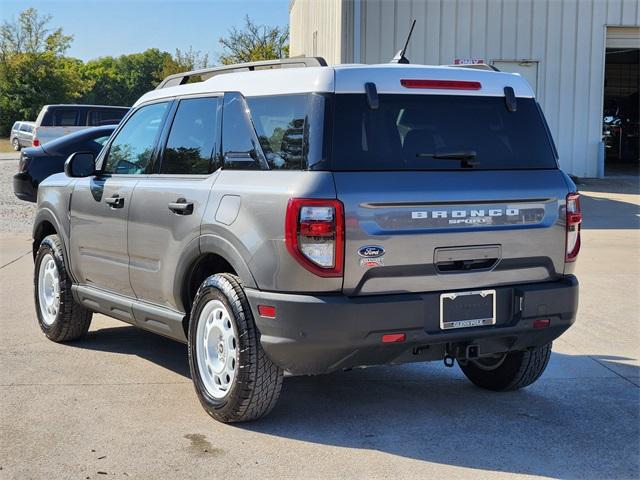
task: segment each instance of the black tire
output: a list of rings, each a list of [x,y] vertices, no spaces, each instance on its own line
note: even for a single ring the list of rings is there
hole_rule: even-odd
[[[275,405],[281,391],[283,371],[268,358],[261,346],[258,332],[245,294],[238,278],[234,275],[223,273],[208,277],[198,289],[191,311],[188,338],[190,371],[196,392],[202,405],[209,415],[221,422],[228,423],[255,420],[269,413]],[[239,345],[236,356],[237,373],[226,394],[221,398],[215,398],[206,388],[199,370],[196,343],[197,329],[203,307],[212,300],[219,300],[228,311],[230,319],[234,323]]]
[[[72,283],[66,271],[63,255],[64,250],[58,235],[50,235],[42,240],[35,258],[34,285],[34,295],[37,318],[41,329],[49,339],[55,342],[66,342],[76,340],[84,336],[87,332],[90,326],[92,318],[92,312],[76,302],[73,298],[71,290]],[[44,258],[48,258],[47,254],[52,256],[58,273],[59,305],[55,319],[51,322],[46,322],[41,311],[39,297],[39,276],[41,264]]]
[[[486,389],[494,391],[510,391],[520,389],[532,384],[541,376],[548,364],[551,354],[552,344],[550,343],[544,346],[534,348],[524,351],[510,352],[503,358],[491,360],[487,359],[475,361],[459,362],[460,368],[469,380],[477,386]]]
[[[21,147],[18,139],[16,138],[15,137],[12,141],[12,146],[15,152],[16,151],[20,151]]]

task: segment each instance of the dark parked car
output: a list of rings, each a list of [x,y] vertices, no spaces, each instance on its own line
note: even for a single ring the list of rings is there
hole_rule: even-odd
[[[19,165],[19,171],[13,178],[13,186],[15,195],[24,201],[37,202],[37,189],[40,182],[52,174],[62,172],[64,168],[64,164],[68,156],[75,152],[91,152],[97,156],[103,145],[115,129],[117,125],[110,125],[86,129],[68,135],[52,141],[43,146],[27,148],[22,150]]]

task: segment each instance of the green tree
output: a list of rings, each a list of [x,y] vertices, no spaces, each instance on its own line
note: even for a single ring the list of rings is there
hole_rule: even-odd
[[[210,66],[209,61],[208,54],[195,50],[191,46],[189,50],[181,51],[180,49],[176,49],[175,54],[166,61],[160,78],[164,78],[170,75],[183,72],[206,68]],[[200,81],[200,78],[194,78],[189,81]]]
[[[91,82],[82,77],[82,63],[78,60],[63,57],[73,37],[64,35],[61,29],[50,30],[48,27],[51,17],[39,15],[35,9],[31,8],[22,12],[15,23],[5,21],[0,27],[0,134],[6,135],[15,120],[34,120],[42,106],[49,103],[68,103],[78,100],[89,87]]]
[[[103,57],[87,62],[84,68],[84,78],[92,83],[91,89],[83,96],[83,101],[90,104],[131,105],[143,94],[155,88],[160,81],[164,78],[166,66],[174,61],[169,53],[153,48],[140,53],[124,55],[117,57]]]
[[[0,27],[0,55],[3,59],[10,55],[17,54],[36,54],[48,52],[58,55],[64,55],[74,37],[65,35],[60,27],[52,31],[47,27],[52,18],[50,15],[39,15],[35,8],[28,8],[19,14],[18,20],[14,22],[4,21]]]
[[[233,28],[229,30],[228,36],[220,38],[219,42],[223,48],[223,53],[218,57],[221,64],[230,64],[254,61],[284,58],[288,57],[289,51],[288,41],[289,37],[288,27],[273,27],[255,24],[247,15],[245,19],[244,29]]]

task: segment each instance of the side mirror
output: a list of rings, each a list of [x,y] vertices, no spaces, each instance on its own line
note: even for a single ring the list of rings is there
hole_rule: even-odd
[[[95,165],[95,155],[90,152],[77,152],[70,155],[65,162],[64,167],[64,173],[69,177],[73,178],[90,176],[94,174],[96,170]]]

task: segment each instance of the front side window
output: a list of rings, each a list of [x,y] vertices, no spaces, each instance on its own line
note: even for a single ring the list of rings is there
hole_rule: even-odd
[[[111,143],[103,172],[109,174],[144,174],[149,167],[156,142],[164,117],[169,105],[168,101],[144,106],[136,111],[117,134]]]
[[[307,104],[308,94],[300,95],[285,95],[265,97],[255,97],[247,99],[254,125],[261,145],[270,169],[303,170],[307,168],[305,147],[308,139]]]
[[[211,172],[213,157],[217,135],[218,98],[214,97],[203,98],[183,99],[179,104],[171,128],[163,156],[160,173],[167,174],[207,174]]]

